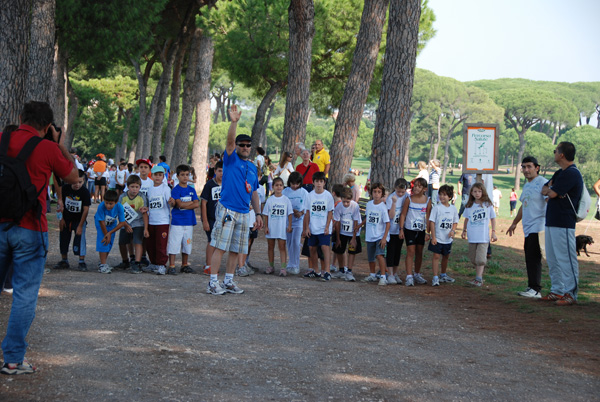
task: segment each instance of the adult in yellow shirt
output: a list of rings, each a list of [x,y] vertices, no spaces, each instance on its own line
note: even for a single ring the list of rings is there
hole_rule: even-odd
[[[318,166],[320,171],[325,173],[327,177],[330,169],[330,156],[328,152],[324,149],[323,144],[321,140],[316,140],[315,144],[316,146],[316,151],[313,160]]]

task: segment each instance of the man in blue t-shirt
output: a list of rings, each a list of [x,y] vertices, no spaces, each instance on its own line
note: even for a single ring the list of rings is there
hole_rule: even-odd
[[[223,175],[221,197],[216,209],[215,222],[212,233],[211,246],[215,248],[211,261],[211,278],[207,288],[207,293],[215,295],[221,295],[227,292],[239,294],[243,292],[233,280],[238,254],[247,254],[248,250],[249,224],[249,208],[250,202],[256,214],[256,220],[253,226],[254,231],[262,228],[263,223],[260,213],[260,200],[257,192],[258,186],[257,168],[249,159],[251,148],[251,137],[242,133],[236,137],[236,129],[241,113],[234,104],[229,111],[231,122],[228,132],[225,152],[223,156]],[[218,281],[218,273],[223,255],[226,251],[230,251],[223,286]]]
[[[555,162],[561,167],[543,187],[541,193],[549,198],[546,211],[545,246],[551,284],[551,292],[540,300],[553,301],[560,306],[576,304],[578,287],[578,266],[575,234],[576,214],[584,184],[582,176],[574,163],[575,151],[575,145],[569,142],[560,142],[554,151]]]

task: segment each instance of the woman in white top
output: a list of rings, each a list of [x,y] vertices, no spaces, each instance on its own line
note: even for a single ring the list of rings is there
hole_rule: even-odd
[[[428,184],[429,182],[429,174],[427,168],[427,163],[423,161],[419,161],[417,165],[419,169],[419,172],[416,178],[421,178],[425,179]]]
[[[438,202],[438,191],[440,187],[440,173],[441,171],[440,166],[440,162],[438,159],[434,159],[429,162],[429,166],[431,167],[431,172],[429,175],[429,180],[428,184],[429,190],[429,195],[432,199],[432,203],[435,204]]]
[[[274,175],[276,177],[281,177],[283,181],[287,184],[287,179],[288,181],[289,176],[294,170],[291,160],[292,160],[292,154],[289,152],[283,152],[281,155],[280,161],[275,170]]]

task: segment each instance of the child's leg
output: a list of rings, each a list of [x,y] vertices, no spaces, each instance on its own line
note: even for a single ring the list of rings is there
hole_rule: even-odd
[[[382,277],[386,271],[386,261],[384,256],[380,254],[379,256],[378,254],[376,258]]]
[[[102,264],[106,264],[108,255],[110,253],[106,252],[99,252],[100,263]]]
[[[175,265],[175,259],[176,255],[174,254],[169,254],[168,258],[169,260],[169,267],[174,267]]]
[[[313,270],[317,271],[319,267],[318,262],[317,246],[311,246],[309,247],[310,251],[310,256],[309,261],[310,259],[310,265]]]
[[[420,273],[422,263],[423,255],[423,250],[424,246],[422,245],[416,245],[415,248],[415,265],[414,269],[415,273]]]
[[[441,254],[433,253],[432,264],[433,275],[438,277],[439,265]]]
[[[132,256],[133,257],[135,258],[136,252],[136,245],[133,244],[133,242],[130,242],[130,243],[126,245],[126,252],[128,252],[131,259]],[[141,253],[140,255],[140,260],[141,258]]]
[[[371,275],[376,273],[376,262],[374,261],[370,261],[368,262]]]
[[[441,267],[441,273],[445,275],[447,270],[449,258],[449,254],[447,254],[442,256]]]
[[[476,278],[483,278],[483,274],[485,266],[486,265],[478,265],[475,267],[476,271]]]
[[[291,232],[286,235],[287,239],[286,243],[288,255],[289,262],[288,263],[288,267],[299,267],[300,255],[302,246],[301,241],[301,237],[302,227],[293,227]]]
[[[189,254],[185,253],[182,253],[182,266],[186,266],[189,265],[188,258],[189,260]]]
[[[145,239],[146,251],[151,264],[156,265],[156,244],[157,238],[156,240],[158,230],[157,226],[153,225],[148,225],[149,237]]]
[[[407,245],[407,252],[405,260],[405,267],[407,275],[408,276],[412,275],[413,273],[413,261],[415,254],[415,250],[416,246],[414,245]]]
[[[141,261],[143,251],[143,247],[142,244],[136,244],[134,245],[135,253],[135,262],[138,263]]]
[[[326,270],[324,271],[330,273],[331,249],[332,248],[328,245],[321,245],[321,249],[323,253],[324,257],[323,261],[322,262],[322,269]]]
[[[60,251],[62,259],[66,261],[68,258],[68,250],[71,239],[71,231],[69,225],[68,221],[64,229],[60,231],[59,235],[59,239]]]
[[[268,258],[269,266],[272,267],[274,266],[274,254],[275,240],[277,239],[267,239],[268,247]]]
[[[80,262],[83,262],[87,253],[86,234],[86,229],[87,225],[88,224],[84,223],[82,229],[82,233],[80,239],[79,250],[79,258]]]
[[[347,267],[350,272],[352,270],[355,258],[355,254],[352,254],[348,253],[348,263]]]
[[[121,257],[124,262],[129,260],[128,252],[127,247],[128,249],[127,245],[125,245],[119,244],[119,250]]]
[[[245,259],[247,255],[248,254],[243,254],[239,253],[238,256],[238,261],[237,263],[240,268],[244,266],[245,264]],[[214,249],[213,250],[214,252]]]
[[[165,225],[158,225],[158,233],[156,237],[157,239],[156,248],[156,252],[155,250],[156,255],[157,265],[161,266],[167,264],[168,260],[167,248],[168,244],[169,232],[169,224]]]
[[[282,239],[278,239],[278,244],[280,255],[281,269],[286,269],[287,267],[287,252],[286,241]]]

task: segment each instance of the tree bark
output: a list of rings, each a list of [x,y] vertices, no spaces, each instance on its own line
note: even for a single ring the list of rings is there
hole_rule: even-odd
[[[51,81],[50,104],[54,113],[54,119],[56,124],[63,129],[63,133],[67,133],[68,128],[67,124],[68,110],[67,73],[67,56],[63,48],[56,41],[54,48],[54,61]]]
[[[315,30],[314,25],[314,5],[312,0],[292,0],[288,9],[289,32],[288,83],[282,144],[282,152],[286,151],[294,153],[296,142],[304,142],[306,135],[306,128],[310,105],[309,101],[310,85],[312,42]]]
[[[179,48],[179,43],[175,42],[171,47],[165,57],[161,58],[161,60],[163,67],[163,71],[160,84],[160,96],[157,102],[157,110],[152,129],[152,144],[151,151],[153,155],[157,157],[162,154],[162,127],[164,123],[164,118],[166,107],[166,100],[169,93],[169,84],[171,80],[171,73]]]
[[[216,104],[216,110],[215,110],[213,123],[216,124],[218,123],[219,114],[221,113],[221,109],[222,103],[221,97],[222,95],[220,94],[217,96],[213,94]]]
[[[65,133],[66,133],[65,144],[67,149],[71,148],[72,143],[73,139],[73,133],[74,123],[77,116],[78,106],[79,100],[75,93],[67,75],[67,86],[68,104],[67,121]]]
[[[391,190],[396,179],[404,175],[404,167],[402,163],[408,152],[408,145],[410,137],[411,105],[418,40],[419,21],[421,10],[420,0],[391,0],[388,25],[387,43],[380,100],[372,147],[371,170],[371,182],[380,182],[387,188]]]
[[[26,91],[25,98],[26,101],[34,100],[37,101],[50,102],[52,98],[51,93],[52,76],[54,60],[55,28],[55,0],[36,0],[31,10],[31,17],[30,38],[27,67]]]
[[[129,130],[130,130],[133,111],[133,109],[129,109],[124,111],[123,115],[126,120],[125,126],[122,135],[122,142],[119,148],[119,151],[116,156],[116,162],[120,161],[121,158],[127,158],[127,149]]]
[[[176,166],[183,163],[188,163],[189,138],[194,112],[196,108],[198,98],[199,66],[204,49],[206,42],[203,38],[201,28],[196,28],[194,32],[189,55],[188,66],[184,84],[181,119],[178,128],[174,145],[171,165]]]
[[[196,108],[196,122],[194,138],[192,149],[192,157],[191,164],[194,168],[196,173],[196,188],[200,189],[204,186],[206,178],[205,172],[206,164],[208,157],[208,146],[210,130],[211,113],[210,90],[212,66],[214,51],[213,40],[209,37],[203,37],[201,41],[200,52],[200,60],[198,71],[198,96]]]
[[[147,90],[147,82],[141,72],[140,64],[137,59],[130,57],[131,62],[134,67],[138,82],[139,98],[139,113],[138,134],[136,144],[134,159],[143,157],[143,151],[146,128],[147,112],[146,104]]]
[[[452,135],[455,129],[466,120],[466,117],[457,120],[453,117],[453,122],[448,130],[446,137],[445,150],[444,161],[442,171],[442,175],[440,183],[446,183],[446,177],[447,169],[449,161],[449,148]]]
[[[270,88],[262,100],[256,112],[251,134],[252,142],[252,147],[251,158],[256,157],[256,148],[259,146],[262,132],[265,122],[265,118],[267,110],[275,98],[278,92],[282,90],[285,86],[285,82],[280,81],[278,82],[270,82]]]
[[[2,54],[0,61],[0,129],[9,124],[19,124],[19,114],[25,100],[29,35],[31,0],[0,0],[0,47]]]
[[[276,98],[271,104],[269,108],[263,129],[261,135],[260,145],[266,152],[268,146],[267,142],[266,129],[267,128],[269,123],[275,106],[276,100]]]
[[[557,122],[554,122],[554,126],[552,140],[552,144],[555,145],[556,145],[557,134],[558,132],[557,128],[558,124]]]
[[[330,183],[341,183],[343,177],[349,170],[351,166],[357,135],[373,75],[380,47],[384,23],[389,0],[366,0],[363,11],[350,74],[340,104],[338,118],[337,116],[331,148],[331,167],[329,173]]]
[[[437,140],[434,146],[433,159],[437,159],[438,157],[438,153],[439,147],[441,143],[441,126],[442,116],[441,113],[438,117],[437,132]]]

